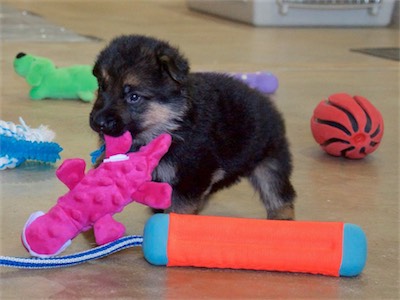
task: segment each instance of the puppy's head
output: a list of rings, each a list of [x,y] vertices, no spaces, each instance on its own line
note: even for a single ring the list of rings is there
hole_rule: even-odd
[[[129,130],[133,135],[134,139],[139,139],[146,143],[153,138],[163,132],[172,132],[177,129],[188,106],[188,100],[184,95],[184,88],[189,70],[188,62],[177,50],[166,42],[144,36],[133,35],[129,36],[122,36],[115,39],[100,53],[94,67],[94,74],[98,80],[99,88],[98,95],[90,115],[90,125],[97,133],[118,136]]]

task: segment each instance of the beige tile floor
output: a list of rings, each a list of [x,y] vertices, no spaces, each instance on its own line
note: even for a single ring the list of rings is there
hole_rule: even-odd
[[[293,182],[298,192],[297,220],[342,221],[358,224],[365,230],[369,242],[368,261],[363,273],[355,278],[336,278],[314,275],[248,271],[153,267],[144,261],[140,248],[127,250],[104,259],[71,268],[41,271],[1,269],[1,299],[133,298],[140,299],[300,299],[399,299],[399,63],[352,52],[349,48],[376,47],[399,47],[399,30],[395,28],[257,28],[188,11],[183,1],[51,1],[3,1],[21,10],[29,10],[41,15],[48,21],[84,35],[101,37],[105,42],[47,42],[1,41],[1,119],[16,122],[21,115],[33,128],[45,123],[57,133],[56,141],[63,146],[62,158],[82,157],[89,161],[89,153],[96,148],[96,135],[88,128],[88,115],[91,105],[76,101],[57,100],[33,101],[28,99],[28,86],[12,69],[13,57],[20,51],[48,57],[61,66],[76,64],[92,64],[99,50],[114,36],[125,33],[141,33],[169,40],[180,48],[191,60],[193,70],[230,72],[269,70],[279,77],[280,83],[275,99],[286,120],[288,134],[294,158]],[[354,161],[331,157],[323,153],[314,142],[309,129],[309,120],[316,103],[337,91],[362,95],[371,100],[383,115],[385,122],[385,134],[380,148],[364,160]],[[37,210],[47,210],[66,189],[54,176],[55,168],[31,165],[1,172],[1,206],[0,255],[28,256],[20,242],[20,232],[30,213]],[[202,214],[265,218],[265,212],[247,183],[243,182],[216,195]],[[149,214],[144,207],[132,203],[117,218],[128,226],[127,234],[141,234],[143,225]],[[77,236],[67,254],[94,247],[92,237],[89,233]]]

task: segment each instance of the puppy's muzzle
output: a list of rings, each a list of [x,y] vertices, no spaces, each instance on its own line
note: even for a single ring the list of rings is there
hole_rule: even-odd
[[[90,118],[90,125],[93,130],[99,133],[100,133],[113,136],[118,136],[122,134],[123,132],[123,128],[118,125],[122,122],[118,122],[115,117],[102,113],[91,113]]]

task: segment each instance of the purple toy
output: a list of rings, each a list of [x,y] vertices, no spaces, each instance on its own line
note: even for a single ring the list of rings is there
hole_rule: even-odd
[[[243,81],[247,84],[252,88],[256,89],[262,92],[262,93],[271,94],[275,93],[279,85],[278,80],[274,75],[268,72],[257,72],[253,73],[234,73],[232,74],[234,77]]]
[[[168,150],[171,143],[171,136],[167,134],[162,134],[146,146],[142,147],[138,152],[128,153],[132,143],[131,133],[127,132],[118,138],[105,136],[106,146],[106,159],[98,168],[90,170],[85,176],[85,161],[81,159],[72,159],[64,161],[55,174],[71,191],[59,198],[57,204],[46,213],[40,212],[32,214],[25,225],[22,234],[23,243],[32,256],[47,257],[57,255],[70,245],[72,239],[81,232],[93,227],[96,243],[100,245],[113,241],[123,236],[125,232],[125,226],[112,218],[114,214],[121,211],[129,203],[136,201],[154,208],[164,209],[170,206],[172,187],[166,183],[151,182],[151,176],[152,172],[162,157]]]

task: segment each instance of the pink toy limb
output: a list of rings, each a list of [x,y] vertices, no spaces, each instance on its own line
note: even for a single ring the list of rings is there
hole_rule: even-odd
[[[172,189],[170,185],[166,183],[150,182],[145,182],[132,194],[132,198],[138,202],[153,208],[161,209],[165,209],[169,207],[168,201],[171,197]]]
[[[84,160],[82,159],[66,159],[62,164],[56,171],[56,175],[62,183],[63,182],[70,190],[72,189],[84,178],[85,174],[85,169],[86,165]]]
[[[160,160],[163,156],[168,150],[170,146],[171,142],[171,136],[168,134],[162,134],[152,141],[147,145],[142,147],[142,148],[138,151],[144,155],[148,156],[148,163],[150,168],[153,169],[157,166]]]
[[[96,242],[98,245],[102,245],[108,243],[117,239],[123,236],[125,232],[125,227],[121,222],[117,222],[109,213],[98,220],[94,225],[94,233]]]
[[[122,136],[116,137],[109,136],[105,136],[105,142],[107,146],[105,151],[106,157],[109,157],[113,155],[119,154],[123,154],[127,153],[130,149],[132,142],[132,137],[129,131],[126,131]]]

